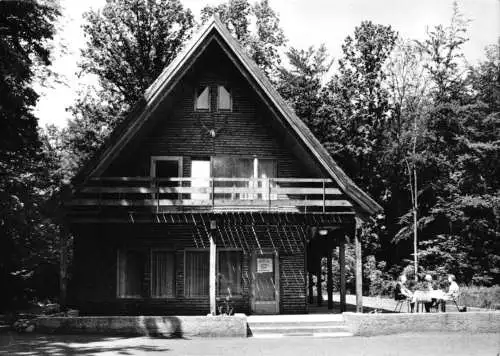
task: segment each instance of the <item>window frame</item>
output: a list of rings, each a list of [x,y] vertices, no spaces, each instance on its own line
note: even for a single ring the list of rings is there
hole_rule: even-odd
[[[171,248],[164,248],[156,247],[154,248],[150,248],[149,255],[150,259],[149,268],[150,268],[149,275],[150,284],[149,297],[156,300],[159,299],[175,299],[177,295],[176,271],[176,251]],[[153,293],[153,252],[167,252],[172,254],[173,262],[173,282],[172,295],[168,296],[154,296]]]
[[[190,252],[204,252],[208,254],[209,256],[210,252],[210,248],[187,248],[185,249],[184,250],[184,259],[183,263],[184,267],[184,292],[183,294],[185,299],[193,299],[208,298],[210,293],[206,295],[188,295],[186,285],[187,287],[187,262],[186,264],[187,258],[187,254]],[[210,264],[209,267],[209,281],[210,279]]]
[[[252,167],[253,171],[252,178],[254,179],[258,179],[258,165],[260,160],[264,160],[273,161],[275,166],[276,176],[269,179],[278,178],[278,165],[279,159],[272,157],[258,157],[254,155],[235,155],[237,156],[231,155],[223,154],[215,157],[220,158],[231,158],[252,159]],[[211,174],[211,178],[215,178],[213,175],[214,160],[215,156],[211,156],[210,155]]]
[[[183,174],[183,156],[160,156],[154,155],[150,157],[150,177],[155,178],[156,178],[156,162],[161,161],[177,161],[178,163],[178,178],[182,178]]]
[[[143,299],[147,297],[141,294],[139,295],[121,295],[120,292],[121,274],[125,272],[121,270],[120,265],[121,267],[120,260],[120,254],[125,253],[130,250],[139,251],[143,253],[147,256],[147,249],[141,247],[137,247],[131,246],[133,247],[119,247],[117,250],[117,269],[116,267],[117,272],[116,291],[116,295],[117,299]],[[142,280],[141,285],[142,287]],[[142,289],[141,292],[142,294]]]
[[[212,110],[212,89],[210,84],[200,84],[195,88],[194,93],[194,99],[193,108],[195,112],[211,112]],[[205,88],[208,88],[208,108],[198,108],[197,105],[199,94],[203,93],[203,92]]]
[[[228,293],[220,293],[219,290],[220,286],[218,277],[220,273],[220,261],[219,252],[223,251],[224,252],[239,252],[240,274],[239,278],[240,282],[240,292],[237,294],[232,293],[230,297],[234,299],[243,298],[243,248],[227,248],[217,248],[217,266],[216,271],[217,277],[216,281],[217,285],[216,292],[217,297],[225,297],[229,295]]]
[[[228,85],[222,84],[217,84],[217,112],[233,112],[233,92],[232,88]],[[228,109],[224,109],[220,108],[220,89],[221,87],[225,89],[228,92],[229,96],[229,107]]]

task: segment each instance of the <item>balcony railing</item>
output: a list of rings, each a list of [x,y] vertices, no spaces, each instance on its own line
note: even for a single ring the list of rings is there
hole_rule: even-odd
[[[300,178],[267,178],[263,179],[241,178],[161,178],[139,177],[101,177],[91,179],[85,187],[81,188],[67,205],[74,207],[149,207],[161,210],[183,210],[187,209],[207,211],[224,210],[258,210],[313,211],[324,212],[351,207],[350,202],[345,199],[340,191],[330,179]]]

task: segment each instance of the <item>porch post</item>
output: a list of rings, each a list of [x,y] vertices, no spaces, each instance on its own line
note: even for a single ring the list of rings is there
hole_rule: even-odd
[[[310,271],[308,274],[309,278],[308,289],[308,300],[309,304],[312,304],[313,302],[313,275]]]
[[[327,254],[327,284],[328,304],[328,309],[333,309],[333,281],[332,260],[332,250],[333,249],[329,248]]]
[[[345,238],[343,235],[339,245],[339,255],[340,277],[340,312],[345,312],[346,310],[346,289],[345,266]]]
[[[67,256],[68,256],[67,252],[67,248],[68,234],[65,227],[61,223],[60,234],[60,295],[59,302],[61,310],[66,310],[67,298]]]
[[[210,309],[210,315],[216,315],[216,245],[211,232],[210,234],[210,262],[209,274],[210,272],[209,279],[209,287]]]
[[[322,299],[323,301],[322,294],[322,287],[321,274],[322,276],[321,269],[321,264],[320,262],[320,267],[317,273],[317,305],[320,306],[322,305]]]
[[[362,254],[360,236],[360,230],[355,227],[354,231],[355,243],[355,248],[356,268],[355,266],[356,274],[356,313],[363,313],[362,280]]]

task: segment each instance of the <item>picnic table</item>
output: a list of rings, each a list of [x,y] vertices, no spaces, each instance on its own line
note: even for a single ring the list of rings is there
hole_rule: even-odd
[[[419,312],[419,307],[421,304],[422,308],[422,312],[425,303],[429,303],[433,301],[434,300],[438,301],[444,299],[446,294],[444,291],[440,290],[416,290],[413,295],[412,300],[412,302],[416,303],[416,312]]]

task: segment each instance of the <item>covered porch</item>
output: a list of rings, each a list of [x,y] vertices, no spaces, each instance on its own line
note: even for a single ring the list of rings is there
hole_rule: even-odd
[[[333,246],[339,242],[332,232],[354,230],[354,214],[350,212],[321,213],[253,212],[213,212],[209,213],[183,212],[163,212],[159,213],[127,212],[110,216],[111,223],[103,216],[95,217],[90,225],[88,215],[84,221],[75,218],[72,225],[73,230],[93,228],[87,235],[82,234],[79,245],[89,236],[96,239],[87,243],[94,246],[97,240],[102,244],[113,234],[123,236],[115,243],[125,243],[128,238],[122,234],[149,236],[153,240],[153,230],[159,238],[151,242],[156,248],[166,243],[173,247],[172,254],[175,258],[173,275],[177,276],[172,288],[172,295],[162,303],[170,308],[168,313],[181,315],[196,301],[186,296],[186,253],[194,249],[206,252],[208,289],[206,300],[200,297],[196,308],[206,310],[213,315],[219,314],[226,297],[220,293],[226,287],[234,288],[224,280],[224,272],[220,260],[221,252],[234,251],[241,253],[236,278],[242,283],[233,300],[235,307],[234,311],[255,314],[292,314],[308,312],[308,298],[307,277],[310,270],[307,261],[315,256],[310,257],[310,246],[324,248],[323,239]],[[135,305],[133,313],[141,313],[152,315],[161,311],[161,299],[147,297],[130,300],[116,300],[123,308],[125,315],[127,303]],[[155,283],[154,275],[148,274],[146,283]],[[318,232],[325,228],[333,231],[325,236]],[[345,312],[345,285],[343,291],[344,295],[341,310]],[[117,253],[109,250],[107,257]],[[108,304],[113,303],[108,292]],[[137,308],[138,304],[152,308]]]

